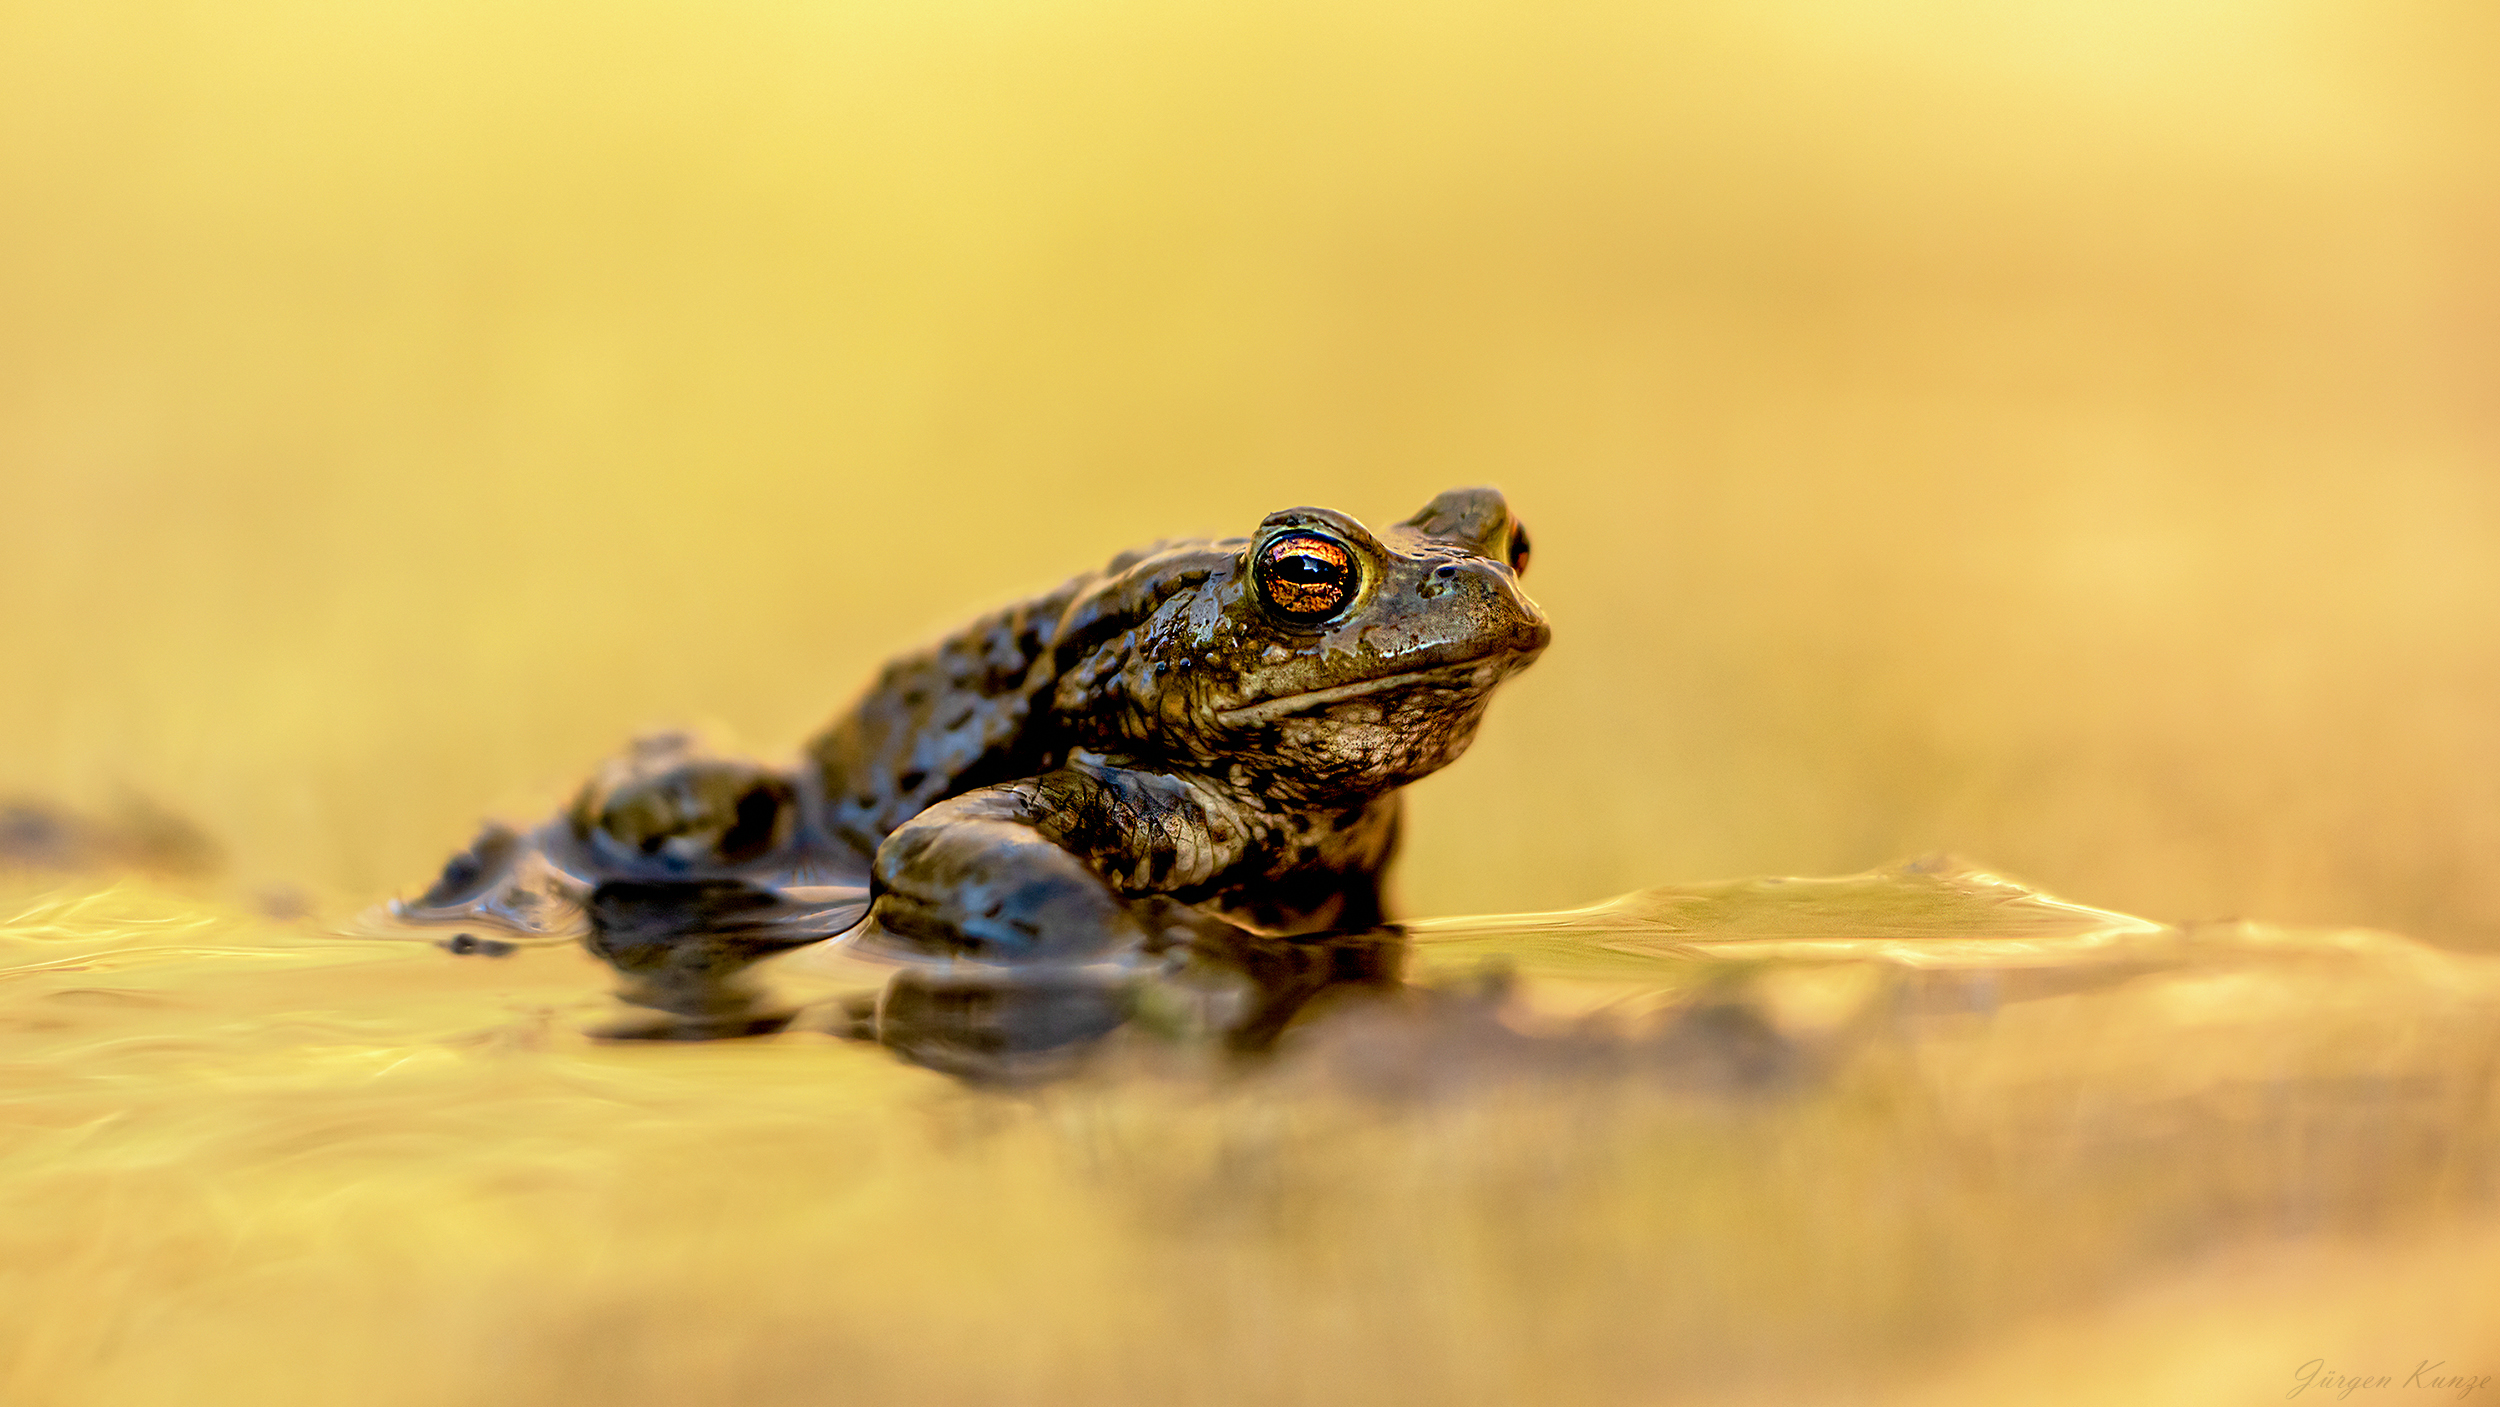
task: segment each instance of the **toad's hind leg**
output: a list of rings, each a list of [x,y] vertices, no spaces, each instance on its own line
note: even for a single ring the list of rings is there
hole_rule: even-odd
[[[796,789],[788,778],[759,764],[704,755],[688,736],[674,734],[638,740],[626,755],[601,767],[565,813],[527,831],[490,823],[467,850],[453,857],[431,888],[413,900],[393,900],[380,919],[432,927],[484,926],[523,940],[583,936],[591,926],[586,908],[594,888],[609,879],[665,882],[733,877],[768,890],[813,886],[791,896],[810,909],[802,928],[811,929],[841,908],[865,908],[865,857],[805,844]]]
[[[601,869],[632,873],[693,873],[728,870],[750,865],[790,846],[798,827],[798,799],[790,780],[756,762],[705,755],[688,734],[665,734],[637,740],[625,756],[603,765],[576,797],[568,816],[573,831]]]

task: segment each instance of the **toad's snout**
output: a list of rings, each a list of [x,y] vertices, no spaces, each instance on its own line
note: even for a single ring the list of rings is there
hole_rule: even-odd
[[[1521,589],[1516,574],[1496,562],[1481,558],[1458,558],[1440,561],[1419,573],[1394,616],[1394,624],[1434,638],[1435,652],[1456,659],[1497,652],[1531,657],[1544,649],[1550,638],[1550,629],[1540,609]]]

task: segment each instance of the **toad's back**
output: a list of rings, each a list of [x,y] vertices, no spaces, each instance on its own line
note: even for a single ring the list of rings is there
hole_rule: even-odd
[[[930,646],[888,662],[868,691],[809,742],[803,767],[824,833],[871,855],[888,834],[935,802],[974,788],[1044,773],[1062,762],[1073,735],[1057,716],[1057,686],[1070,674],[1099,674],[1135,648],[1136,632],[1173,594],[1202,583],[1242,546],[1242,542],[1166,542],[1122,554],[1102,569],[1073,578],[1048,593],[988,614]],[[1096,696],[1073,701],[1088,712],[1109,702]]]

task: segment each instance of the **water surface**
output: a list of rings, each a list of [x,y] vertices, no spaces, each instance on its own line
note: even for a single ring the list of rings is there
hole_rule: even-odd
[[[1867,875],[1668,887],[1565,913],[1431,920],[1310,950],[1050,976],[895,966],[826,943],[761,961],[744,977],[773,1034],[718,1040],[606,1039],[659,1009],[576,943],[508,947],[338,936],[135,881],[17,891],[0,928],[1,1316],[0,1400],[58,1402],[1646,1401],[1907,1400],[2116,1400],[2148,1361],[2217,1402],[2272,1400],[2315,1354],[2491,1356],[2500,1320],[2486,1268],[2500,1168],[2500,964],[2374,933],[2161,925],[2058,901],[1969,868],[1936,861]]]

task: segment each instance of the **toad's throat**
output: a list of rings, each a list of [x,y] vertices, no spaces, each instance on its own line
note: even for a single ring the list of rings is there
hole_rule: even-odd
[[[1491,664],[1493,653],[1466,660],[1274,698],[1217,713],[1218,722],[1230,727],[1258,726],[1316,708],[1375,693],[1438,680],[1455,682],[1454,676],[1464,676]]]

